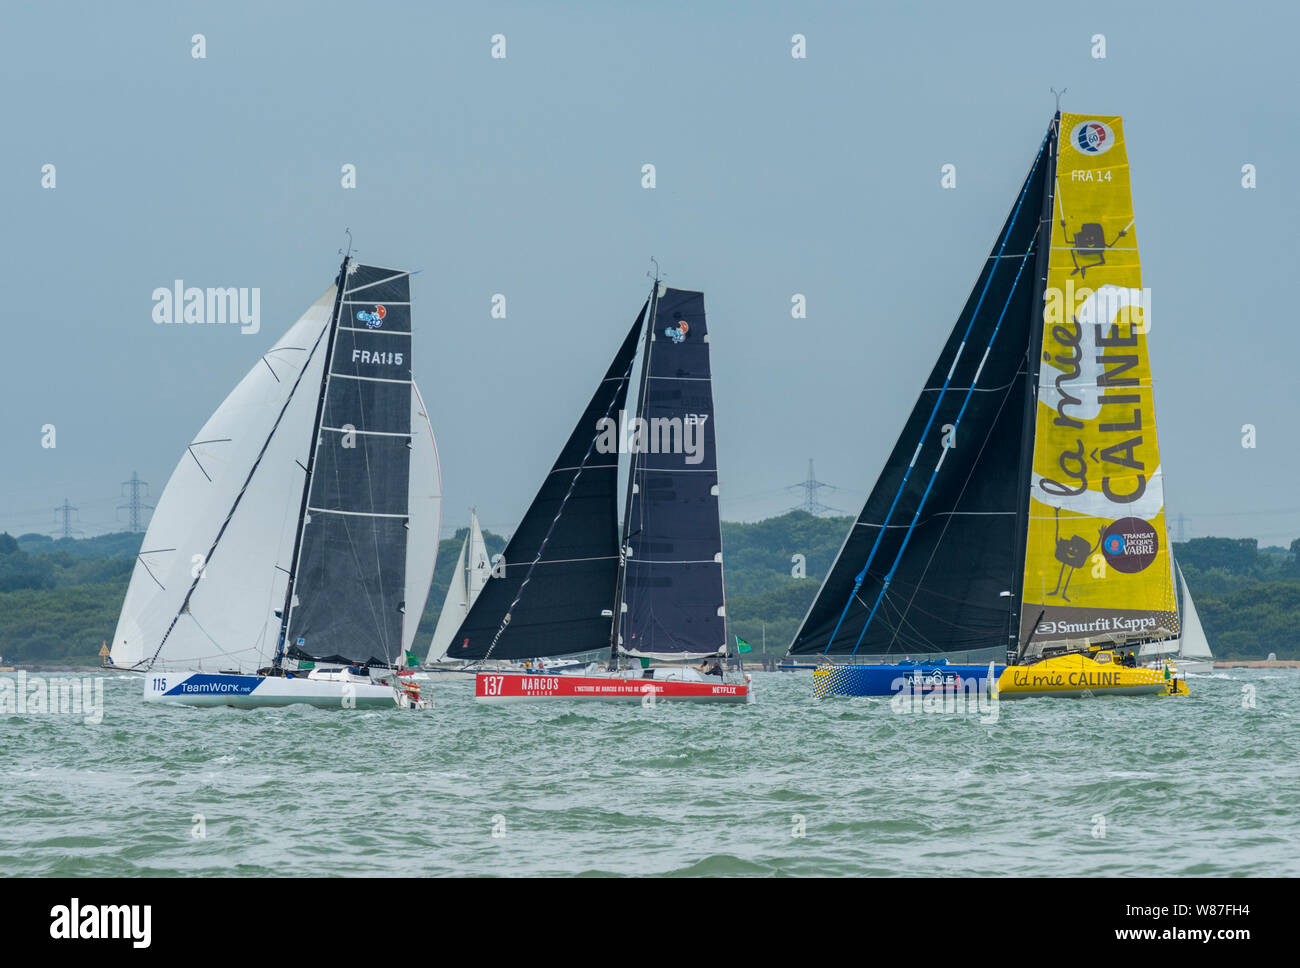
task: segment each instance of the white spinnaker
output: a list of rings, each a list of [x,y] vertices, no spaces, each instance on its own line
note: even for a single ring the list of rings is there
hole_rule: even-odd
[[[468,540],[469,544],[466,564],[467,578],[467,609],[472,606],[488,580],[491,572],[491,564],[476,512],[472,512]]]
[[[162,669],[253,669],[273,656],[280,623],[273,612],[282,607],[301,498],[304,473],[327,348],[325,339],[336,295],[332,285],[255,365],[216,410],[183,453],[158,502],[134,568],[112,644],[112,659],[117,666]],[[208,561],[210,550],[246,481],[248,486]],[[269,444],[266,440],[296,382],[298,386]],[[202,566],[202,574],[185,613],[180,608]],[[264,444],[268,447],[250,481],[249,474]]]
[[[468,536],[462,545],[431,643],[427,658],[428,663],[438,662],[444,659],[453,637],[468,613],[468,599],[465,575],[466,553],[469,540]]]
[[[439,541],[441,492],[440,467],[434,434],[422,397],[413,381],[411,430],[412,435],[408,498],[409,529],[407,536],[405,603],[403,622],[403,659],[414,643],[429,593],[436,562]]]

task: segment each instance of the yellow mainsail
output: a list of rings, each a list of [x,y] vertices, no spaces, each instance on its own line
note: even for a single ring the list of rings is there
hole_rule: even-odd
[[[1142,635],[1166,636],[1178,631],[1147,343],[1151,302],[1142,285],[1122,118],[1064,113],[1060,117],[1047,283],[1044,294],[1041,350],[1021,615],[1020,642],[1113,640]]]

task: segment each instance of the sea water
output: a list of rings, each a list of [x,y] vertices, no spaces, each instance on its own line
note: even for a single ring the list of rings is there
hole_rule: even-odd
[[[7,875],[813,875],[1300,875],[1300,671],[1235,670],[1191,677],[1188,698],[1027,699],[1001,704],[996,714],[901,710],[886,699],[837,698],[813,702],[811,673],[755,673],[756,703],[748,706],[628,705],[565,702],[478,706],[469,676],[442,676],[424,682],[436,705],[429,711],[327,711],[304,707],[245,711],[144,704],[138,677],[106,675],[102,718],[46,712],[0,714],[0,874]]]

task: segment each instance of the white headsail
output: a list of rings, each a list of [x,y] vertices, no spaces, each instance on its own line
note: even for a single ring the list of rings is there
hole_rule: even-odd
[[[282,606],[295,536],[303,478],[326,353],[325,339],[335,298],[333,285],[251,369],[189,443],[158,502],[136,562],[112,644],[112,658],[117,667],[216,669],[253,668],[273,655],[280,623],[274,612]],[[181,611],[188,593],[189,607]]]
[[[1182,590],[1181,600],[1180,621],[1181,630],[1179,655],[1187,658],[1212,659],[1213,655],[1198,615],[1189,589],[1179,567],[1178,572],[1179,583]]]
[[[413,383],[411,428],[412,434],[409,492],[409,529],[407,545],[405,608],[403,619],[403,653],[410,651],[414,643],[430,589],[435,566],[439,540],[441,491],[440,470],[436,442],[425,406],[417,387]]]

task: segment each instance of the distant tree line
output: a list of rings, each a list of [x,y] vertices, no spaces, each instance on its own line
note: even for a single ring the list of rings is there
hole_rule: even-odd
[[[84,539],[55,539],[31,533],[15,538],[0,532],[0,653],[6,662],[97,663],[101,642],[111,640],[142,535],[123,533]],[[1215,655],[1221,658],[1300,658],[1300,538],[1283,547],[1259,548],[1256,539],[1198,538],[1173,546]],[[852,518],[820,518],[798,511],[755,523],[723,523],[724,558],[729,636],[748,640],[756,657],[764,650],[775,657],[784,653],[852,524]],[[441,541],[436,570],[414,649],[423,659],[437,621],[466,528]],[[485,531],[490,556],[504,551],[505,538]]]

